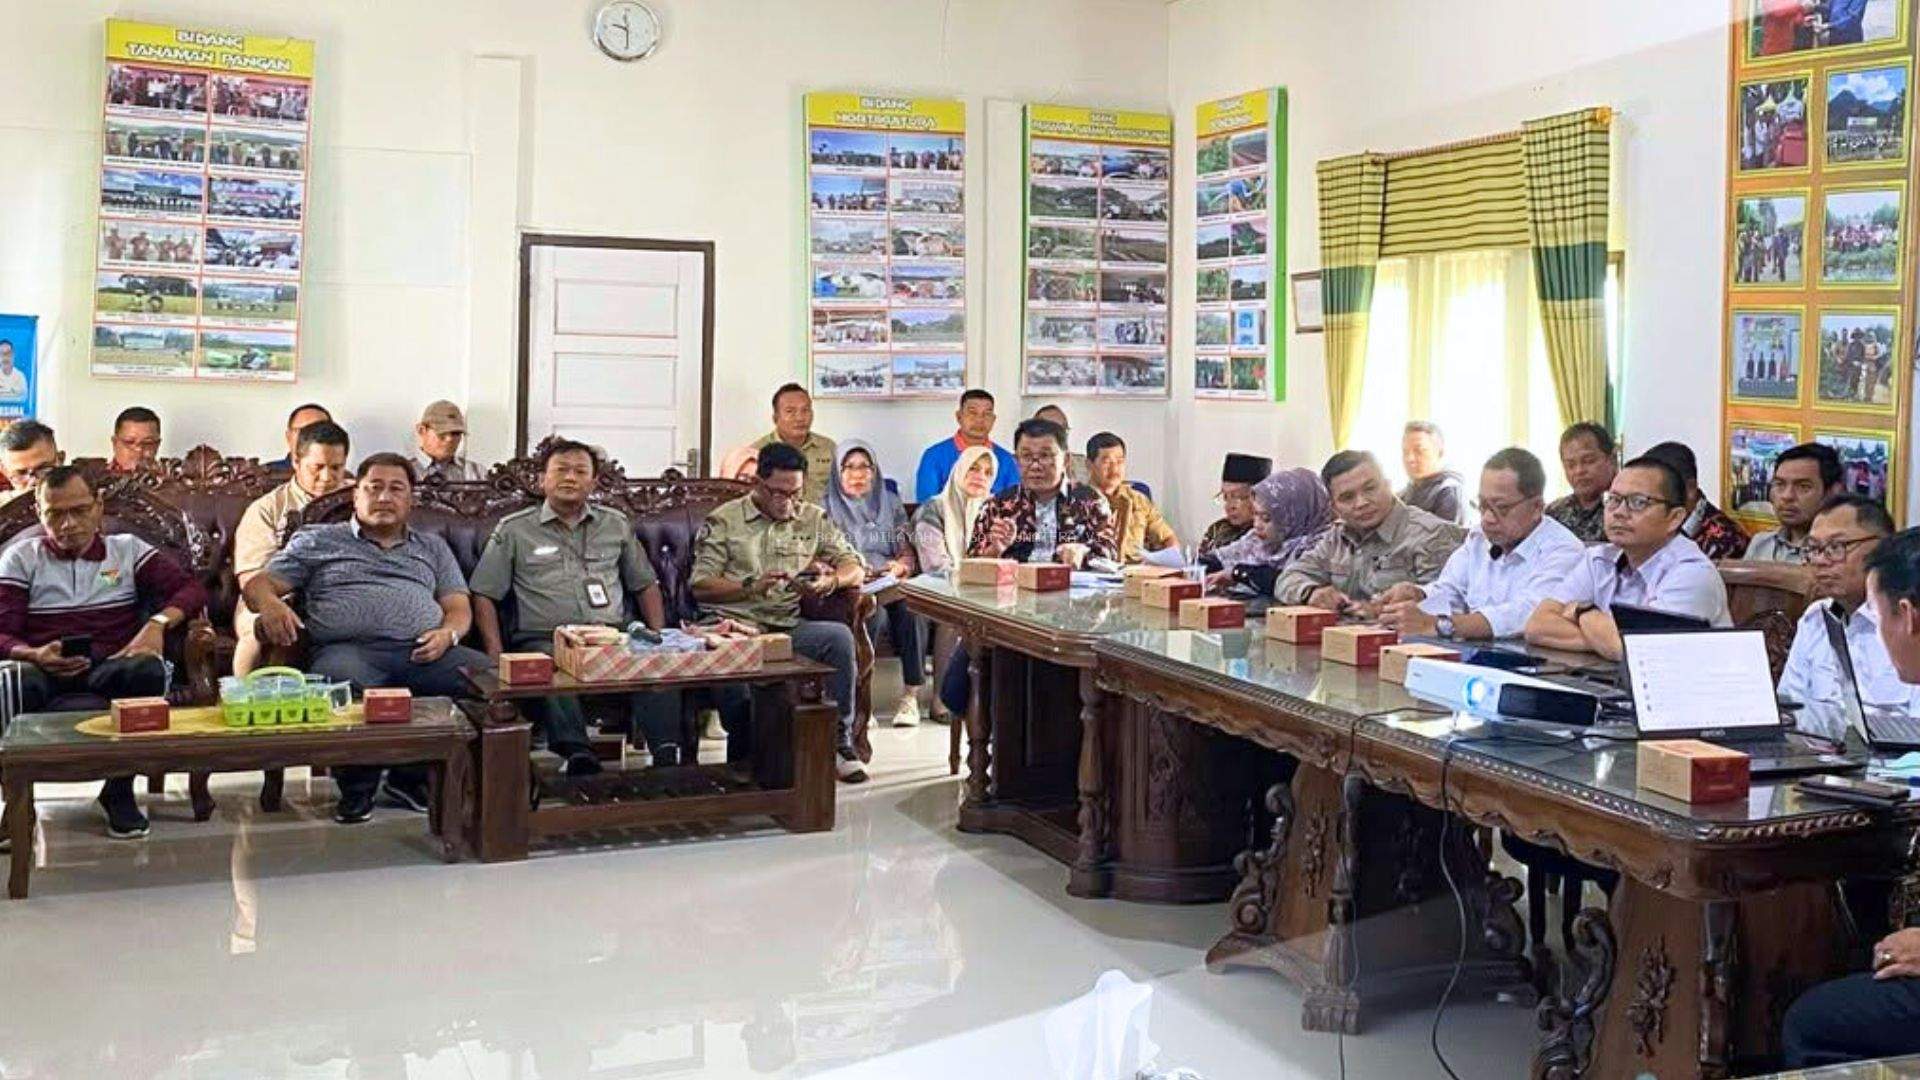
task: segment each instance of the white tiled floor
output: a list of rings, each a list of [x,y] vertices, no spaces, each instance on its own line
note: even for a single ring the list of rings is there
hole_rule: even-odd
[[[252,777],[225,778],[215,821],[194,825],[182,789],[147,799],[155,830],[144,844],[106,841],[88,788],[45,788],[41,859],[30,901],[0,904],[0,1078],[509,1077],[644,1077],[1051,1078],[1044,1021],[1110,969],[1153,987],[1150,1032],[1161,1068],[1188,1067],[1207,1079],[1339,1076],[1335,1038],[1300,1030],[1298,997],[1268,973],[1207,974],[1199,959],[1226,921],[1223,905],[1170,908],[1068,898],[1062,868],[1010,838],[961,836],[953,827],[957,781],[945,775],[946,728],[929,724],[913,731],[877,730],[874,782],[840,790],[839,825],[833,833],[794,837],[774,831],[545,854],[523,864],[443,866],[428,850],[422,818],[383,809],[371,825],[346,830],[325,821],[330,785],[308,806],[305,784],[290,779],[290,812],[260,815]],[[1533,1040],[1529,1011],[1471,1001],[1448,1010],[1442,1042],[1461,1077],[1523,1077]],[[1348,1077],[1391,1078],[1442,1076],[1427,1047],[1430,1006],[1384,1018],[1345,1047]]]

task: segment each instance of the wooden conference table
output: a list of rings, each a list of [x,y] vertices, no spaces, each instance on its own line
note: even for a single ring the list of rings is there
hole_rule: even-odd
[[[904,588],[910,607],[965,630],[977,678],[962,829],[1014,832],[1069,864],[1071,892],[1139,899],[1202,899],[1222,850],[1237,846],[1226,931],[1207,956],[1211,967],[1268,967],[1303,989],[1307,1029],[1359,1032],[1363,1017],[1395,997],[1428,1008],[1460,956],[1455,884],[1471,923],[1461,992],[1543,989],[1534,1076],[1720,1076],[1749,1070],[1776,1051],[1780,1016],[1804,988],[1847,969],[1834,881],[1902,871],[1920,809],[1878,815],[1794,792],[1788,783],[1757,782],[1746,801],[1695,806],[1636,790],[1632,743],[1498,738],[1467,718],[1437,714],[1370,670],[1321,662],[1317,649],[1267,641],[1254,630],[1203,633],[1167,629],[1169,617],[1102,590],[1037,595],[917,579]],[[1556,979],[1548,952],[1526,952],[1517,881],[1490,872],[1482,831],[1460,825],[1463,818],[1619,871],[1623,878],[1607,909],[1586,908],[1574,920],[1574,950]]]

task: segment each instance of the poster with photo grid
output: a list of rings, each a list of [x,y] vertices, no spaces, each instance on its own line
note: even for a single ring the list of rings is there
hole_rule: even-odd
[[[1030,104],[1026,109],[1023,385],[1026,394],[1052,396],[1164,397],[1168,395],[1169,239],[1172,120],[1168,115]]]
[[[1774,459],[1794,441],[1820,442],[1839,452],[1845,489],[1884,501],[1897,520],[1905,520],[1908,473],[1904,452],[1912,413],[1914,274],[1909,195],[1914,186],[1909,87],[1913,66],[1913,12],[1910,0],[1867,0],[1841,8],[1734,0],[1729,122],[1722,415],[1724,504],[1753,531],[1777,526],[1768,494]]]
[[[810,384],[816,397],[849,399],[950,398],[966,386],[968,325],[966,302],[965,111],[963,102],[863,94],[817,93],[805,97],[808,276],[808,345]]]
[[[1195,110],[1195,254],[1194,385],[1196,398],[1284,401],[1286,390],[1286,305],[1288,277],[1285,272],[1286,98],[1284,90],[1268,89],[1204,103]]]
[[[299,363],[313,92],[313,44],[307,41],[108,20],[101,148],[90,371],[99,376],[275,382],[294,382]]]

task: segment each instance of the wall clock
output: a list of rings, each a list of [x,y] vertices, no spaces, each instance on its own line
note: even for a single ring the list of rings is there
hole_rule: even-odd
[[[598,48],[610,58],[623,62],[631,62],[645,59],[658,48],[661,38],[661,23],[651,8],[638,0],[610,0],[601,6],[594,20],[593,39]]]

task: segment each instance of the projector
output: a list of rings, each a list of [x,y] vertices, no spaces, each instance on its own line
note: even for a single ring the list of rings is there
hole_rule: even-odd
[[[1408,664],[1405,687],[1409,694],[1450,709],[1463,711],[1488,720],[1527,720],[1585,727],[1596,723],[1600,705],[1597,696],[1517,673],[1454,662],[1415,657]]]

